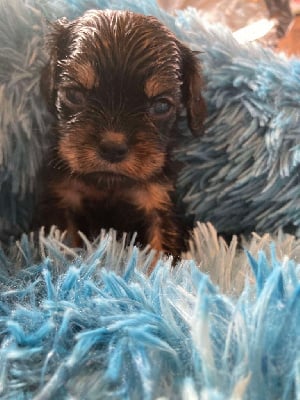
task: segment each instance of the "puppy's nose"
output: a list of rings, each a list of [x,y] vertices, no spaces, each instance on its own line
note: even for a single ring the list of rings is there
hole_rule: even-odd
[[[122,142],[116,142],[109,140],[107,140],[100,143],[100,155],[103,159],[112,163],[120,162],[121,161],[125,158],[127,153],[128,153],[128,147],[126,143]]]

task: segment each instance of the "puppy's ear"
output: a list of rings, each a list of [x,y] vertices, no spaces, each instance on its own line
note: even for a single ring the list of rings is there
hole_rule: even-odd
[[[50,24],[50,30],[51,30],[46,39],[46,48],[48,53],[50,57],[48,62],[42,71],[41,76],[40,84],[41,92],[43,96],[47,102],[50,109],[54,111],[55,107],[56,87],[57,75],[58,61],[63,58],[66,51],[67,41],[67,34],[69,22],[66,18],[61,18],[55,22]]]
[[[189,127],[194,136],[200,136],[203,132],[203,125],[206,114],[206,105],[201,93],[204,85],[203,84],[200,65],[195,53],[185,46],[180,43],[180,48],[182,56],[182,74],[183,84],[182,88],[183,98],[183,102],[187,110],[187,115]]]

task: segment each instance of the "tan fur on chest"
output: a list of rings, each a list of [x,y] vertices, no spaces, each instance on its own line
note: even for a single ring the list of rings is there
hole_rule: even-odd
[[[83,211],[84,201],[88,200],[99,204],[104,201],[108,200],[114,202],[126,202],[134,205],[141,210],[148,214],[156,210],[164,210],[170,207],[171,201],[169,196],[172,186],[170,185],[164,185],[157,183],[149,183],[146,185],[139,185],[130,188],[102,189],[97,188],[92,185],[88,185],[76,179],[68,179],[68,180],[57,183],[51,187],[52,191],[59,202],[60,207],[66,209],[70,209],[74,211]]]
[[[109,194],[102,190],[97,190],[94,186],[87,185],[80,181],[75,179],[68,179],[68,180],[57,183],[51,187],[53,193],[58,200],[60,208],[69,209],[76,211],[82,210],[84,200],[91,200],[97,202],[103,201],[105,197]]]
[[[132,194],[131,192],[132,198],[132,203],[136,205],[139,209],[143,210],[147,215],[155,210],[165,210],[171,207],[171,202],[169,194],[173,186],[169,185],[164,185],[157,183],[150,183],[150,184],[137,188]]]

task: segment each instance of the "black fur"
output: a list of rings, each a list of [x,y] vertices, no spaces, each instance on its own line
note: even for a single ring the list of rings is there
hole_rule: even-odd
[[[51,135],[51,150],[42,175],[46,185],[41,197],[38,224],[55,224],[69,231],[75,246],[79,244],[75,232],[79,229],[90,237],[96,236],[102,228],[112,227],[125,232],[137,231],[140,242],[178,256],[183,249],[183,231],[180,225],[172,197],[174,186],[174,167],[170,155],[176,141],[178,119],[182,109],[186,108],[191,131],[196,135],[201,133],[205,110],[205,105],[201,95],[202,82],[199,63],[193,52],[177,40],[175,36],[155,18],[127,12],[91,10],[74,21],[60,20],[55,23],[48,40],[50,59],[42,75],[41,84],[42,90],[55,119]]]

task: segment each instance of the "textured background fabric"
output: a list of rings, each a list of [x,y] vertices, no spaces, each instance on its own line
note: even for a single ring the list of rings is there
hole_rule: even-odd
[[[0,251],[0,399],[129,399],[290,400],[299,398],[300,332],[299,273],[300,248],[298,239],[280,233],[275,236],[255,234],[250,242],[243,242],[246,252],[238,250],[236,237],[228,246],[218,235],[210,223],[197,225],[186,258],[174,269],[170,268],[171,260],[161,258],[151,277],[144,274],[154,255],[117,240],[114,232],[102,236],[94,243],[86,242],[86,249],[81,251],[65,247],[60,233],[54,230],[48,238],[41,233],[38,242],[33,237],[24,235],[20,241]],[[6,241],[10,233],[24,232],[34,208],[35,176],[44,153],[49,119],[39,93],[39,72],[47,60],[43,48],[43,36],[47,28],[46,19],[50,21],[62,16],[73,18],[88,8],[125,8],[157,16],[194,49],[200,50],[206,84],[205,94],[209,111],[205,137],[194,140],[182,122],[183,140],[177,156],[187,164],[178,180],[178,193],[187,206],[187,213],[196,220],[213,221],[217,228],[226,232],[246,232],[252,229],[267,233],[287,224],[299,225],[299,130],[300,60],[287,60],[255,45],[239,46],[224,27],[207,25],[193,9],[171,17],[160,10],[154,1],[120,1],[46,0],[42,1],[0,0],[0,226],[1,238]]]
[[[84,254],[75,255],[72,249],[63,248],[59,236],[55,233],[49,238],[41,238],[39,249],[44,255],[41,261],[36,246],[25,237],[12,251],[8,258],[0,253],[0,399],[64,400],[69,399],[104,400],[108,399],[231,400],[295,400],[300,394],[298,383],[300,351],[299,265],[289,259],[276,256],[274,246],[268,249],[269,240],[265,240],[266,251],[246,257],[216,239],[216,232],[211,228],[202,226],[198,233],[198,249],[206,252],[200,268],[208,268],[223,286],[228,288],[231,294],[226,294],[203,273],[193,261],[187,261],[171,270],[169,260],[160,260],[150,278],[143,272],[152,259],[132,246],[116,243],[114,235],[104,236]],[[283,241],[277,240],[277,252],[300,258],[300,245],[289,237]],[[238,292],[231,275],[234,271],[234,264],[243,278],[242,290]],[[11,276],[4,273],[5,269],[11,270],[20,267],[20,271]]]
[[[300,157],[299,144],[300,83],[299,78],[300,62],[296,59],[288,61],[266,49],[254,45],[242,46],[235,42],[230,32],[223,27],[209,25],[193,10],[184,11],[173,17],[158,9],[155,3],[115,2],[96,1],[92,2],[54,2],[30,3],[34,8],[22,2],[3,0],[0,5],[1,9],[0,35],[3,39],[1,43],[0,62],[1,106],[0,135],[0,238],[6,239],[9,234],[26,230],[33,208],[33,197],[36,173],[43,155],[49,119],[39,93],[39,74],[46,60],[43,44],[43,37],[46,30],[46,19],[51,21],[66,14],[70,19],[80,14],[89,7],[129,8],[135,11],[156,15],[174,31],[180,39],[186,42],[195,50],[199,50],[206,84],[205,92],[209,113],[206,126],[206,135],[194,140],[185,127],[182,135],[187,137],[186,142],[181,144],[177,157],[187,163],[178,180],[178,193],[187,206],[187,216],[196,220],[212,222],[219,231],[226,233],[240,233],[255,230],[261,233],[275,231],[280,227],[293,226],[297,229],[300,223],[298,169]]]

